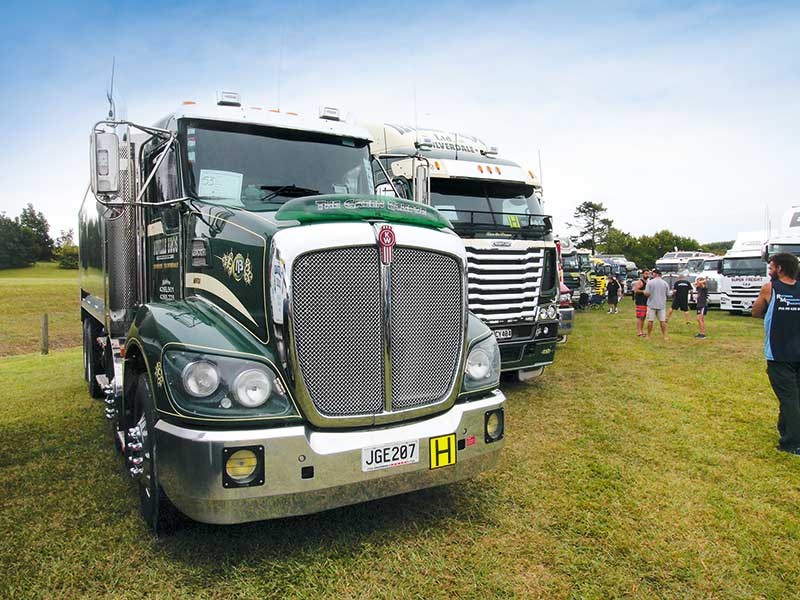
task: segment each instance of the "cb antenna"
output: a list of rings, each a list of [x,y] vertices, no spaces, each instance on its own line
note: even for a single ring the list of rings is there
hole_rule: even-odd
[[[106,96],[109,103],[109,109],[108,116],[109,120],[114,120],[116,112],[115,105],[113,97],[114,77],[115,73],[115,57],[112,57],[112,68],[111,75],[110,84],[107,90]]]

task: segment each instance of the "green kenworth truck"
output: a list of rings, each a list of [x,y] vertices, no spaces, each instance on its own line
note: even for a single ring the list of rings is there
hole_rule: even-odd
[[[467,252],[446,218],[433,207],[375,194],[369,133],[340,119],[336,109],[322,108],[319,119],[243,105],[238,94],[221,92],[213,104],[186,102],[152,128],[113,118],[96,123],[90,137],[91,182],[80,211],[81,308],[85,374],[91,396],[105,399],[106,415],[138,487],[143,518],[156,532],[175,509],[200,522],[227,524],[310,513],[460,480],[492,467],[504,443],[504,395],[499,391],[500,355],[493,332],[467,311]]]

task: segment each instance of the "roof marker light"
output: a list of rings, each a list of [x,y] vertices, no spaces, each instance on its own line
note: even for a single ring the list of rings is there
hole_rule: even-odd
[[[278,109],[272,108],[274,109],[269,109],[269,112],[278,113],[280,113],[280,109]]]
[[[197,103],[194,101],[187,100],[182,102],[182,105],[194,105]]]
[[[431,138],[426,137],[421,140],[415,141],[415,148],[420,151],[429,151],[433,149],[433,142]]]
[[[250,107],[251,110],[257,110],[259,111],[264,110],[260,107]]]
[[[481,165],[477,165],[477,167],[480,173],[483,173],[483,167]]]
[[[217,94],[217,104],[221,106],[228,106],[241,107],[241,99],[240,94],[234,92],[218,91]]]
[[[440,170],[440,165],[438,161],[434,161],[434,165],[436,169],[436,170]]]
[[[492,168],[491,166],[487,166],[486,168],[488,172],[488,173],[492,174],[493,173]]]
[[[495,166],[495,168],[497,172],[498,175],[501,175],[502,174],[500,168],[501,167]]]
[[[535,176],[532,170],[528,170],[528,172],[529,176],[533,179],[535,179]]]
[[[299,116],[298,113],[294,112],[288,112],[285,114],[289,115],[294,116]]]
[[[339,109],[332,107],[325,107],[320,107],[319,112],[319,118],[322,119],[336,121],[341,121]]]

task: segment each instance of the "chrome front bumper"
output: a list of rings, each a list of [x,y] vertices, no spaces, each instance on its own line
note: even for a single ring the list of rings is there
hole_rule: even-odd
[[[449,483],[473,476],[491,467],[497,460],[505,441],[486,443],[484,433],[486,412],[503,406],[506,397],[497,389],[484,398],[456,405],[443,414],[411,423],[356,431],[316,431],[304,425],[282,428],[240,431],[207,431],[183,428],[160,420],[155,426],[159,481],[168,497],[179,510],[194,520],[217,524],[229,524],[306,514]],[[257,445],[264,446],[265,483],[259,486],[230,489],[223,487],[223,448]],[[418,439],[420,444],[419,462],[370,472],[361,472],[362,449]],[[475,443],[458,450],[455,465],[431,469],[428,438],[454,433],[458,442],[475,436]],[[301,467],[314,467],[314,478],[301,478]]]

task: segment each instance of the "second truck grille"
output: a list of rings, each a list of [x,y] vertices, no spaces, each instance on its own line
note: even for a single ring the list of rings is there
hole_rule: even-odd
[[[486,249],[467,246],[467,253],[469,265],[469,308],[476,316],[485,321],[494,322],[535,318],[538,299],[542,281],[544,265],[544,248],[496,248]]]

